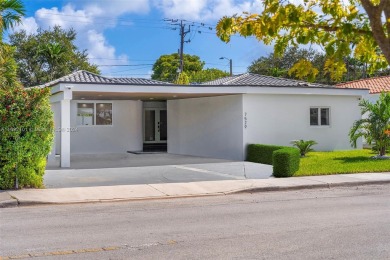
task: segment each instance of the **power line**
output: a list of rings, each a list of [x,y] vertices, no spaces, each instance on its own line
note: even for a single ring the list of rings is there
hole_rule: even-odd
[[[141,66],[150,66],[155,64],[111,64],[109,65],[97,65],[95,66],[104,67],[126,67]]]

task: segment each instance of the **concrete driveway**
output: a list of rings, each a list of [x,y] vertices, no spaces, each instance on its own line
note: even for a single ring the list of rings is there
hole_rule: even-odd
[[[123,185],[142,184],[175,183],[205,181],[233,180],[254,179],[264,179],[272,177],[272,166],[246,162],[178,155],[163,153],[161,154],[115,154],[93,155],[84,155],[72,156],[71,161],[72,169],[47,168],[44,179],[44,183],[47,188],[82,187]]]

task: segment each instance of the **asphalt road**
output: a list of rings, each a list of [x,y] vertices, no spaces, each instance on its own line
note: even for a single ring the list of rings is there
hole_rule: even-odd
[[[23,259],[222,259],[390,259],[390,185],[353,188],[335,188],[329,189],[274,192],[197,198],[128,202],[11,208],[0,209],[0,256],[6,257],[13,256]]]

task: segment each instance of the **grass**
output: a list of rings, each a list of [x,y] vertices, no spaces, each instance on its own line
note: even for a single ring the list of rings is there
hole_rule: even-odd
[[[306,155],[306,157],[301,158],[299,171],[294,174],[294,176],[324,175],[335,174],[355,173],[372,172],[390,172],[390,159],[385,160],[381,159],[374,159],[370,157],[377,155],[370,150],[364,149],[362,150],[334,151],[332,152],[311,152]]]

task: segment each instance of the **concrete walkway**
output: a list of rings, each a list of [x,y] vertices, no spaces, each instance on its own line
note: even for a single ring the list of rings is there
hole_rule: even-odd
[[[102,186],[92,187],[85,187],[50,189],[38,189],[12,190],[0,192],[0,207],[6,207],[20,205],[51,204],[60,204],[92,202],[118,201],[148,199],[158,199],[197,196],[224,195],[239,192],[251,192],[272,191],[292,189],[325,188],[331,188],[337,186],[355,186],[373,184],[381,184],[390,183],[390,173],[363,173],[361,174],[349,174],[320,176],[281,178],[234,180],[213,181],[180,183],[147,184],[139,185]]]

